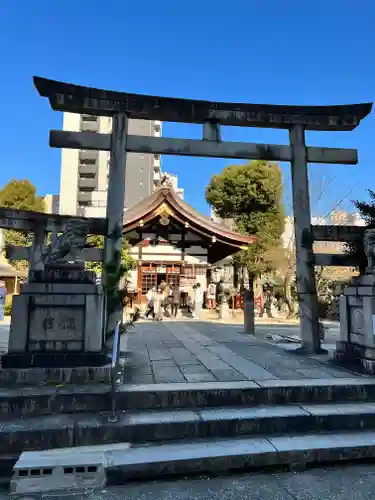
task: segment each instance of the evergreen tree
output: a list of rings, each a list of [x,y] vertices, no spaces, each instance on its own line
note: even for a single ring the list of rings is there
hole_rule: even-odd
[[[42,197],[37,195],[35,186],[28,180],[20,180],[12,179],[0,192],[0,207],[13,208],[13,209],[43,212],[45,211],[45,205]],[[5,230],[4,235],[5,245],[18,246],[30,246],[32,242],[32,234],[30,233],[13,230]],[[11,263],[16,269],[21,270],[27,269],[28,265],[28,261],[11,261]]]
[[[121,264],[124,277],[128,276],[131,270],[135,269],[136,263],[132,256],[128,252],[126,246],[126,241],[124,241],[121,258]],[[87,241],[88,246],[96,248],[103,249],[104,247],[104,237],[101,235],[89,235]],[[94,271],[98,274],[102,273],[102,262],[86,262],[86,269],[89,270]]]
[[[256,236],[256,242],[252,244],[246,249],[237,253],[234,257],[235,265],[247,271],[249,281],[251,298],[253,301],[253,284],[255,279],[265,272],[271,271],[274,267],[275,255],[282,250],[281,239],[284,229],[285,216],[282,201],[283,190],[281,169],[279,165],[265,161],[252,161],[245,165],[234,165],[226,167],[219,175],[214,175],[206,189],[206,200],[220,217],[233,219],[237,229],[240,233]]]
[[[354,205],[361,216],[365,220],[367,229],[375,229],[375,192],[371,190],[368,190],[370,201],[354,201]],[[362,274],[367,266],[367,260],[364,247],[364,238],[362,237],[354,240],[346,244],[346,253],[354,256],[359,268]]]

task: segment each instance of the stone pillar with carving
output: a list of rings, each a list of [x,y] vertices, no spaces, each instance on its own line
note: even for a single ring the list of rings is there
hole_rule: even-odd
[[[368,373],[375,374],[375,230],[371,229],[365,231],[365,249],[368,262],[368,266],[364,275],[352,279],[348,286],[346,286],[340,299],[340,340],[336,345],[336,349],[331,355],[332,359],[337,362],[344,365],[362,370]]]

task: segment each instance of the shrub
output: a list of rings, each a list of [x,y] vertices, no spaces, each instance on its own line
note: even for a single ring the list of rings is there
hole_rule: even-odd
[[[7,295],[5,300],[4,309],[4,314],[5,316],[9,316],[11,315],[12,305],[12,295]]]

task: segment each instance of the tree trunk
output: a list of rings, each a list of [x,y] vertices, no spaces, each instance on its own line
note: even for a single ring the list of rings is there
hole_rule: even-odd
[[[255,329],[254,306],[254,277],[249,275],[249,289],[244,289],[244,332],[248,334],[255,335]]]
[[[292,281],[290,276],[285,277],[284,286],[285,301],[288,309],[288,312],[287,319],[295,317],[294,302],[292,294]]]

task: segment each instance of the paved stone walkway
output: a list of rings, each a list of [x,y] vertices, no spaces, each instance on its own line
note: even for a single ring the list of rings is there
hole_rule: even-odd
[[[138,384],[198,382],[221,382],[274,379],[332,378],[353,376],[349,371],[333,366],[327,362],[327,356],[317,357],[298,356],[266,341],[262,338],[253,337],[243,334],[238,326],[194,321],[165,321],[161,323],[150,321],[138,323],[129,333],[128,348],[130,352],[129,359],[125,372],[125,382]]]

